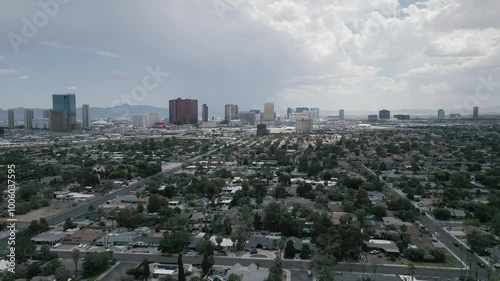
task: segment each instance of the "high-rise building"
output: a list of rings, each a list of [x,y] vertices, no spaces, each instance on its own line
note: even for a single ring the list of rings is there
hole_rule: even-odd
[[[381,110],[379,112],[379,119],[390,119],[390,111],[385,109]]]
[[[53,94],[53,108],[50,113],[51,125],[51,130],[58,131],[71,131],[77,129],[76,116],[76,97],[74,93],[69,93],[65,94]],[[57,120],[58,118],[65,118],[65,120]],[[64,128],[59,126],[64,125]],[[55,112],[59,110],[61,112]],[[56,120],[52,120],[52,119],[56,118]]]
[[[256,115],[254,112],[248,111],[242,111],[240,112],[239,113],[239,119],[243,125],[254,125],[256,120]]]
[[[198,125],[198,100],[194,99],[184,99],[178,98],[169,101],[169,121],[171,124],[182,125],[189,124]]]
[[[474,106],[476,107],[473,107],[473,118],[478,118],[479,116],[479,110],[478,106]]]
[[[377,122],[378,120],[378,116],[376,115],[368,115],[368,122]]]
[[[50,119],[49,117],[50,123],[50,129],[53,131],[67,131],[68,127],[67,120],[67,112],[64,110],[50,110]]]
[[[37,119],[33,119],[33,129],[46,130],[50,129],[50,119],[48,118],[35,118]]]
[[[208,122],[208,108],[207,104],[203,104],[202,107],[202,122]]]
[[[45,118],[50,118],[50,109],[44,109],[42,113],[42,117]]]
[[[444,119],[445,117],[445,111],[443,109],[439,109],[438,112],[438,119]]]
[[[344,113],[344,109],[340,109],[339,112],[339,120],[344,120],[345,118]]]
[[[238,106],[239,105],[231,104],[226,104],[225,107],[225,114],[224,119],[227,121],[233,120],[237,120],[239,118],[238,113],[239,115]]]
[[[290,114],[293,112],[292,108],[287,108],[287,119],[290,119]]]
[[[15,127],[15,118],[14,111],[13,109],[9,109],[8,112],[8,128],[10,129],[14,129]]]
[[[305,111],[309,111],[309,108],[305,107],[296,107],[296,108],[295,112],[298,113],[304,112]]]
[[[315,119],[319,119],[320,117],[320,109],[318,108],[311,108],[311,110],[309,111],[313,112],[313,118]]]
[[[149,128],[153,128],[155,124],[156,123],[161,121],[161,115],[157,113],[150,113],[145,115],[144,114],[145,122],[145,127]]]
[[[140,128],[140,129],[148,127],[146,125],[145,115],[132,115],[132,124],[133,128]]]
[[[299,132],[307,133],[311,133],[313,129],[313,119],[309,118],[301,118],[296,120],[296,131]]]
[[[410,120],[410,115],[397,114],[393,116],[395,117],[394,118],[398,119],[399,120]]]
[[[266,102],[264,105],[264,110],[263,121],[275,121],[274,103],[270,102]]]
[[[32,109],[25,109],[24,114],[24,127],[27,129],[31,129],[33,128],[33,124],[34,114]]]
[[[87,104],[83,104],[82,109],[82,117],[83,121],[82,123],[83,129],[88,129],[90,128],[89,111],[89,105]]]
[[[304,111],[299,113],[295,112],[290,114],[290,121],[295,122],[300,119],[313,119],[314,117],[314,112],[310,111]]]

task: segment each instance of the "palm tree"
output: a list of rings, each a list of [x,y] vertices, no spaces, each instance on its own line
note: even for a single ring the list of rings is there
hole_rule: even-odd
[[[78,262],[80,259],[80,251],[78,249],[74,249],[72,253],[72,258],[75,264],[75,277],[77,277],[78,276],[77,271],[77,266]]]

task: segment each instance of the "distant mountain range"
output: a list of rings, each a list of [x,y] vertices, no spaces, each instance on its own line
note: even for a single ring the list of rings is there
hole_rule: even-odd
[[[132,106],[128,105],[121,105],[123,106],[109,107],[102,108],[100,107],[90,107],[89,111],[91,119],[102,118],[119,118],[121,117],[126,118],[136,114],[158,113],[163,117],[168,117],[168,109],[166,108],[144,105],[136,105]],[[433,110],[425,109],[402,109],[398,110],[391,110],[391,116],[395,114],[408,114],[412,116],[437,116],[437,109]],[[378,114],[378,111],[368,111],[352,110],[345,109],[345,116],[366,116],[370,114]],[[481,108],[480,106],[479,111],[480,115],[500,115],[500,107],[489,107]],[[24,118],[24,112],[25,108],[14,108],[15,120],[21,120]],[[329,115],[334,116],[338,116],[338,110],[324,110],[320,109],[320,114],[323,116]],[[35,118],[42,118],[44,109],[38,108],[33,108]],[[8,111],[4,109],[0,109],[0,119],[4,119],[8,118]],[[209,116],[222,116],[223,112],[218,112],[209,108]],[[77,118],[82,118],[82,110],[81,107],[77,109]],[[472,115],[472,108],[469,112],[457,112],[465,116]],[[454,113],[453,111],[445,109],[446,116],[450,113]],[[200,107],[199,117],[201,117],[201,109]]]
[[[146,105],[128,106],[130,105],[121,105],[123,106],[109,107],[104,108],[96,107],[89,107],[89,114],[92,119],[101,118],[105,118],[109,117],[114,118],[125,117],[123,118],[129,117],[136,114],[159,113],[163,117],[168,117],[168,109],[164,108]],[[20,120],[24,118],[24,112],[25,108],[15,108],[14,111],[15,119]],[[32,108],[34,112],[34,118],[42,118],[44,109],[38,108]],[[8,118],[8,110],[0,109],[0,118],[4,119]],[[77,118],[82,118],[82,107],[77,108]]]

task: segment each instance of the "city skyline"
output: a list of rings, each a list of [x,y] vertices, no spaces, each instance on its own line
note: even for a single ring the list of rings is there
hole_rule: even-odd
[[[149,3],[124,2],[118,7],[106,2],[100,4],[99,13],[91,3],[73,3],[59,6],[59,12],[33,35],[20,43],[10,40],[14,34],[24,37],[22,16],[30,20],[43,9],[35,2],[17,2],[1,9],[0,50],[0,91],[12,94],[8,100],[2,101],[1,108],[38,107],[50,108],[50,104],[40,93],[75,91],[81,102],[98,107],[110,107],[124,103],[168,107],[168,100],[178,97],[195,99],[212,104],[214,108],[229,102],[257,109],[265,101],[272,101],[279,108],[306,106],[331,109],[324,105],[338,105],[347,110],[357,109],[375,111],[381,108],[433,109],[443,108],[450,112],[456,109],[500,105],[500,97],[494,94],[500,72],[497,66],[500,60],[498,14],[499,3],[436,1],[420,2],[404,0],[370,3],[357,1],[347,4],[349,9],[336,8],[335,3],[319,3],[313,7],[299,1],[286,1],[281,5],[273,5],[267,1],[244,2],[220,15],[211,2],[177,2],[153,1]],[[147,90],[143,96],[132,92],[139,86]],[[137,13],[149,15],[147,20],[134,20]],[[93,21],[89,22],[84,14],[93,11]],[[109,14],[116,15],[114,24],[108,24]],[[313,22],[308,29],[303,27],[305,22]],[[143,87],[144,77],[148,84],[155,87]],[[179,28],[185,30],[184,35],[178,33]],[[113,32],[113,40],[106,35]],[[73,33],[74,27],[82,32]]]

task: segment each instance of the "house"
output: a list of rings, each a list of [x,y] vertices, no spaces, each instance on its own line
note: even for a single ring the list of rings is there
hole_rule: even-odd
[[[264,235],[258,234],[252,234],[249,238],[245,246],[246,251],[247,250],[251,250],[259,248],[269,250],[276,250],[278,247],[278,243],[279,239],[273,239]]]
[[[384,226],[388,227],[389,226],[393,225],[394,226],[399,227],[403,225],[405,225],[408,227],[412,226],[412,224],[408,222],[403,222],[401,219],[393,217],[384,217],[382,218]]]
[[[40,234],[36,236],[31,239],[35,244],[45,244],[54,245],[62,241],[68,234],[67,232],[61,231],[52,230]]]
[[[451,217],[455,219],[464,219],[466,215],[464,211],[463,210],[453,209],[449,209],[450,213],[451,213]]]
[[[368,241],[364,241],[364,248],[369,251],[372,250],[378,250],[385,253],[387,257],[388,256],[392,255],[393,256],[399,256],[400,252],[398,247],[394,241],[384,240],[380,240],[372,239]]]
[[[244,281],[263,281],[268,277],[269,273],[268,269],[265,269],[261,268],[253,263],[251,264],[247,267],[242,266],[241,264],[237,263],[230,268],[227,273],[228,276],[234,273],[235,274],[242,277],[241,280]]]
[[[103,231],[98,229],[83,229],[74,233],[68,237],[68,240],[73,244],[88,244],[90,245],[95,243],[97,239],[98,239],[103,236]]]
[[[35,276],[30,279],[30,281],[56,281],[56,279],[54,275],[49,275],[51,276]]]
[[[159,247],[162,237],[156,237],[144,236],[140,236],[138,237],[137,237],[133,240],[132,245],[135,247]]]
[[[223,250],[229,250],[234,247],[233,246],[234,244],[231,239],[225,238],[224,237],[220,245],[221,246]],[[213,246],[217,246],[219,245],[216,241],[216,237],[218,236],[213,235],[209,240]]]
[[[157,278],[158,280],[172,276],[177,276],[178,272],[178,267],[177,265],[167,264],[163,264],[155,262],[156,263],[150,263],[149,265],[150,271],[152,275],[153,278]],[[186,273],[191,272],[193,268],[192,265],[186,264],[184,264],[184,270]]]
[[[293,244],[296,251],[299,252],[302,250],[303,246],[307,244],[312,252],[316,252],[317,249],[315,245],[310,243],[310,240],[308,239],[302,239],[295,237],[292,236],[287,238],[287,242],[290,241],[291,241],[295,244]]]
[[[139,236],[134,232],[116,232],[114,233],[109,233],[102,237],[97,240],[96,239],[95,245],[98,246],[107,246],[107,247],[111,246],[130,245],[134,240],[136,236]]]

